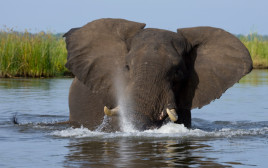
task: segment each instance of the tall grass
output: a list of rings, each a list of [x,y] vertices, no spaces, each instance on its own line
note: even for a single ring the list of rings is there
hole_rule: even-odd
[[[55,35],[51,33],[40,32],[36,34],[32,34],[27,31],[22,33],[13,31],[14,30],[6,28],[0,31],[0,77],[45,77],[62,76],[69,72],[64,66],[66,62],[67,53],[64,40],[61,36]],[[239,36],[239,38],[245,45],[248,49],[251,54],[253,60],[254,68],[268,68],[268,42],[267,38],[264,38],[256,33],[252,33],[248,36]]]
[[[253,67],[256,68],[268,68],[268,41],[266,37],[264,40],[264,38],[256,33],[251,33],[250,35],[246,36],[240,36],[239,38],[248,49],[252,57],[253,63]]]
[[[26,31],[22,33],[16,32],[11,29],[7,29],[5,30],[1,30],[0,35],[0,77],[14,77],[18,76],[29,77],[50,77],[59,75],[63,75],[67,70],[64,66],[66,59],[67,52],[65,48],[65,43],[63,38],[56,37],[50,33],[41,32],[37,34],[32,34]]]

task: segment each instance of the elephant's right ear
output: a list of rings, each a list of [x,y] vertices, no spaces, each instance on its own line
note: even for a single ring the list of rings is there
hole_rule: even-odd
[[[101,89],[107,88],[111,87],[113,80],[118,69],[124,66],[125,60],[125,56],[127,53],[127,48],[126,41],[131,38],[145,27],[145,24],[141,23],[133,22],[121,19],[100,19],[89,23],[83,27],[79,28],[72,29],[64,35],[66,43],[66,47],[68,51],[68,57],[67,62],[65,66],[81,81],[87,86],[94,91]]]
[[[188,69],[189,75],[187,83],[183,91],[183,95],[181,99],[182,106],[188,108],[200,108],[205,105],[210,103],[213,100],[218,98],[230,87],[240,80],[241,78],[252,70],[252,62],[251,57],[246,47],[241,42],[241,41],[231,34],[219,28],[207,27],[196,27],[190,28],[178,29],[178,33],[185,37],[191,46],[191,52],[187,55],[186,64],[188,61]]]

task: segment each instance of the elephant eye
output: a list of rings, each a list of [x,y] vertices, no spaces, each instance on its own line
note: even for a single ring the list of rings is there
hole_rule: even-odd
[[[129,65],[125,65],[125,69],[129,71],[130,67],[129,69]]]

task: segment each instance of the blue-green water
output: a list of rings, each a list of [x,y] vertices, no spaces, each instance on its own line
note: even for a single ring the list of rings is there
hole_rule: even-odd
[[[66,126],[49,126],[44,124],[68,120],[68,92],[72,79],[0,79],[0,167],[47,167],[115,167],[207,167],[268,167],[268,71],[264,70],[255,70],[231,88],[218,100],[201,109],[192,110],[193,128],[189,130],[180,125],[169,123],[159,129],[140,132],[135,131],[127,132],[106,133],[95,131],[90,131],[85,128],[70,128]],[[16,114],[20,125],[14,125],[11,118]]]

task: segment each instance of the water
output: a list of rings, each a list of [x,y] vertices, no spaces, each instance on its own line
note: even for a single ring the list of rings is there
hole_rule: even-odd
[[[117,103],[119,107],[120,126],[120,127],[123,132],[131,132],[134,128],[132,123],[128,120],[129,114],[128,108],[132,107],[133,104],[128,97],[130,97],[129,95],[127,96],[123,88],[125,87],[125,82],[123,77],[122,76],[121,72],[118,71],[114,80],[114,84],[116,89],[117,95],[116,94]],[[128,104],[128,107],[125,106],[125,104]]]
[[[169,123],[156,130],[149,130],[142,132],[133,131],[125,132],[106,133],[95,131],[91,131],[85,128],[73,128],[48,124],[68,120],[68,89],[73,79],[0,79],[0,167],[8,168],[17,167],[92,167],[96,168],[111,167],[213,167],[268,167],[268,87],[268,70],[255,70],[226,92],[220,99],[201,109],[192,110],[193,128],[189,130],[182,126]],[[16,114],[20,125],[13,125],[12,118]]]

